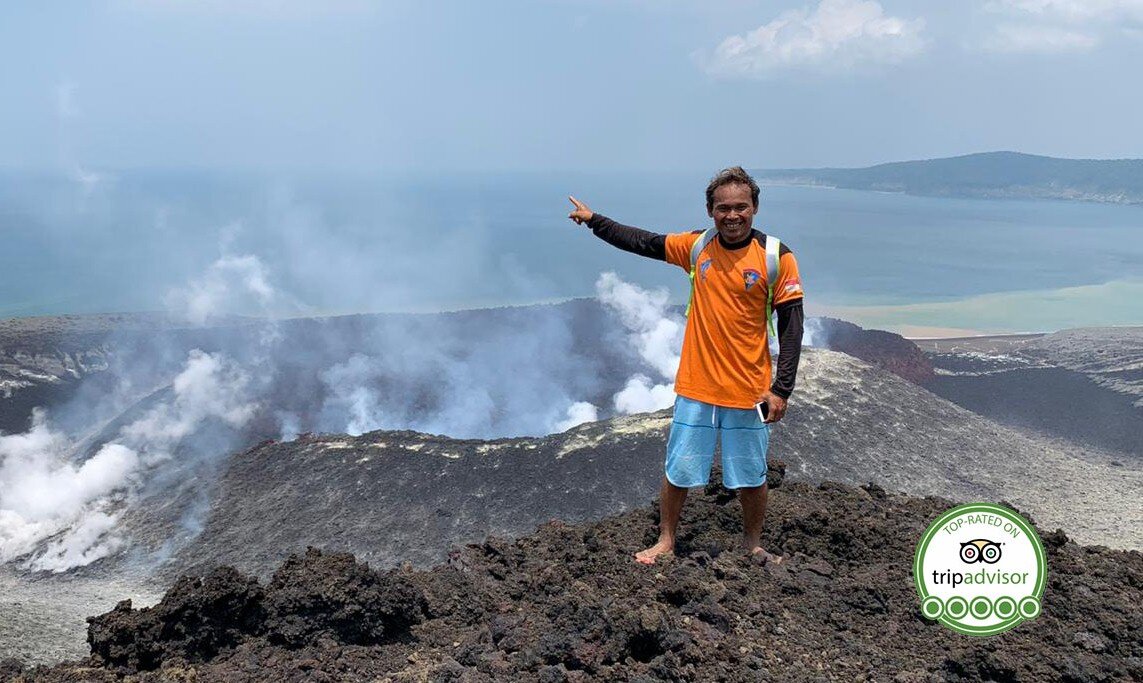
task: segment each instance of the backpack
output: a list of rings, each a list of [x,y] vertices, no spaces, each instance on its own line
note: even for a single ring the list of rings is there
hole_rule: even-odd
[[[777,336],[775,324],[772,313],[773,308],[774,288],[778,278],[781,242],[779,238],[772,235],[765,235],[765,260],[767,284],[767,295],[765,313],[765,322],[770,334],[770,340],[776,340]],[[696,268],[700,254],[717,235],[717,228],[712,227],[703,231],[692,247],[690,254],[690,268],[689,277],[691,285],[690,294],[685,315],[689,316],[692,301],[694,296]]]

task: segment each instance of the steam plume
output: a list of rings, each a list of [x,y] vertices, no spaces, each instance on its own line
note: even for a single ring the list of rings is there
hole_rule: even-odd
[[[53,427],[45,410],[36,410],[28,433],[0,436],[0,564],[25,556],[27,568],[60,572],[108,556],[126,544],[115,527],[124,511],[145,481],[147,474],[167,460],[179,443],[214,421],[235,429],[248,423],[257,407],[249,373],[226,355],[193,349],[171,382],[171,395],[119,430],[117,435],[83,463],[74,463],[81,445]],[[192,320],[203,321],[216,316],[222,303],[245,294],[267,302],[275,296],[259,260],[254,256],[223,257],[211,266],[204,277],[170,298],[183,306],[177,312]]]
[[[192,350],[182,372],[173,380],[173,398],[152,408],[144,416],[122,428],[116,440],[106,444],[79,466],[71,462],[75,445],[67,437],[51,428],[45,411],[36,411],[32,429],[25,434],[0,436],[0,564],[33,552],[27,568],[59,572],[103,558],[123,546],[124,540],[116,534],[115,525],[147,470],[169,458],[175,445],[205,422],[214,418],[238,427],[251,418],[255,407],[245,392],[249,383],[244,372],[222,357]],[[47,539],[47,547],[35,551]]]
[[[650,411],[671,407],[675,398],[672,384],[678,367],[685,324],[681,316],[669,311],[668,293],[664,290],[649,291],[622,280],[614,272],[602,273],[596,283],[597,296],[602,303],[616,312],[629,333],[628,339],[644,361],[660,377],[658,383],[643,374],[637,374],[629,378],[624,388],[613,397],[614,408],[618,413],[625,414]]]

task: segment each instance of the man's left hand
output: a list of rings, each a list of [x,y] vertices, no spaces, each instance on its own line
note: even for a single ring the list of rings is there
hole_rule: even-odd
[[[759,402],[764,402],[768,405],[767,417],[764,423],[771,424],[780,421],[785,415],[787,408],[787,400],[771,392],[766,392],[762,397]]]

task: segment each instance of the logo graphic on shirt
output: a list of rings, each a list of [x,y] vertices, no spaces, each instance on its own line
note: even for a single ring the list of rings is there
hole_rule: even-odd
[[[700,279],[705,281],[705,275],[707,270],[712,264],[712,260],[708,258],[699,265]]]
[[[787,282],[783,289],[784,293],[787,294],[802,293],[802,288],[799,279],[794,279]]]
[[[761,278],[759,271],[752,269],[747,269],[743,271],[743,277],[746,291],[749,291],[753,285],[757,283]]]

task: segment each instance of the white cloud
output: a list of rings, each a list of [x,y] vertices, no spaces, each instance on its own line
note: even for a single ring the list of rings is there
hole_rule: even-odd
[[[981,49],[997,52],[1053,53],[1087,51],[1099,46],[1111,32],[1117,31],[1134,38],[1132,24],[1143,25],[1143,0],[990,0],[983,5],[987,11],[1007,16],[1008,22],[997,26],[980,44]]]
[[[107,179],[104,175],[87,169],[79,163],[75,156],[70,139],[70,131],[73,122],[80,118],[81,113],[77,103],[77,83],[66,81],[58,84],[54,87],[55,107],[55,114],[58,128],[60,161],[65,171],[82,189],[84,196],[90,196],[99,184]]]
[[[731,36],[722,41],[710,56],[702,53],[694,55],[711,75],[722,77],[763,77],[785,69],[800,68],[824,71],[848,70],[865,65],[898,63],[924,50],[923,30],[926,24],[922,18],[906,19],[886,15],[881,5],[873,0],[823,0],[812,12],[807,8],[786,11],[770,22],[744,35]]]
[[[991,52],[1017,52],[1024,53],[1031,52],[1050,53],[1087,51],[1098,45],[1100,41],[1097,35],[1085,32],[1044,25],[1027,25],[1005,24],[999,26],[984,41],[982,47]]]
[[[1084,23],[1094,21],[1110,21],[1125,20],[1143,21],[1143,0],[992,0],[985,6],[991,11],[1031,15],[1041,18],[1058,20],[1075,23]]]
[[[73,119],[77,117],[79,112],[76,103],[76,95],[77,85],[73,82],[68,81],[60,83],[55,87],[56,113],[57,117],[61,120]]]

